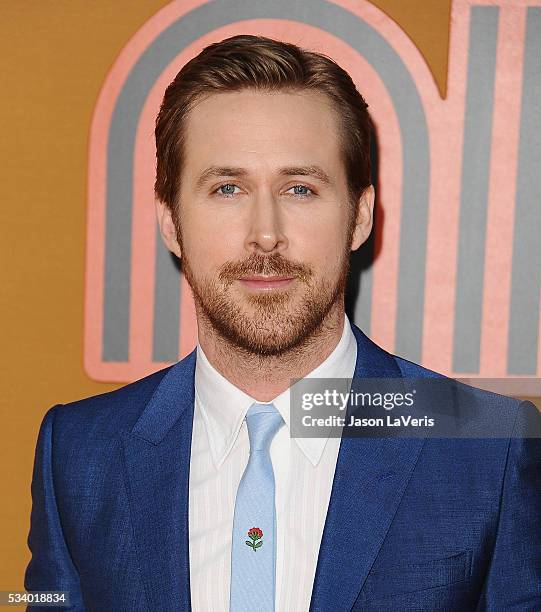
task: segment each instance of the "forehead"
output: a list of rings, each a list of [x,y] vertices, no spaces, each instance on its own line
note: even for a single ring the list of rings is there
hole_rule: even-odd
[[[184,168],[195,170],[203,165],[214,164],[249,165],[253,166],[263,164],[281,166],[289,164],[314,164],[326,166],[331,173],[338,171],[337,164],[341,165],[340,157],[337,115],[328,97],[324,93],[307,91],[291,92],[267,92],[244,90],[243,91],[213,94],[198,102],[188,115],[185,123]]]

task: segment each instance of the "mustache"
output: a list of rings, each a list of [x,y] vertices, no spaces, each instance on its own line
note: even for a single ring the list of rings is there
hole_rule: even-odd
[[[285,259],[278,253],[268,256],[264,256],[254,253],[245,260],[240,262],[228,262],[221,267],[218,276],[224,283],[229,284],[241,277],[253,275],[279,276],[296,277],[305,282],[308,282],[312,275],[312,271],[303,264],[293,262]]]

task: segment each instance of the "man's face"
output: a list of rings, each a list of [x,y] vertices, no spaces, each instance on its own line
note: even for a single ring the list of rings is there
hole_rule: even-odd
[[[184,162],[179,193],[179,216],[174,237],[167,235],[167,221],[171,224],[170,215],[163,205],[159,205],[160,224],[167,246],[181,257],[184,274],[193,291],[198,313],[208,319],[215,331],[237,346],[258,355],[278,355],[302,344],[321,324],[331,310],[342,302],[349,266],[349,253],[366,239],[371,227],[372,188],[362,199],[357,219],[351,215],[345,172],[340,154],[337,119],[325,95],[313,92],[291,93],[266,93],[247,90],[233,93],[215,94],[199,102],[190,113],[185,124]],[[263,276],[289,278],[276,283],[246,279]]]

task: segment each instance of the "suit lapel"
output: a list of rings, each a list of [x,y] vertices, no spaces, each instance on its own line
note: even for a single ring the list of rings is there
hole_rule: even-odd
[[[190,595],[188,527],[189,472],[194,403],[194,379],[196,350],[173,366],[163,378],[131,432],[122,434],[125,479],[138,558],[150,610],[170,610],[175,609],[190,610]]]
[[[326,520],[322,537],[311,600],[310,612],[333,610],[351,610],[382,544],[424,443],[424,438],[361,438],[343,437],[340,446]],[[402,374],[393,356],[384,351],[366,337],[358,327],[351,324],[357,343],[357,359],[354,378],[401,378]]]

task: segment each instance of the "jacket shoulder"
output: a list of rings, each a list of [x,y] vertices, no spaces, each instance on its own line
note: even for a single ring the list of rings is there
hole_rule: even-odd
[[[72,438],[76,438],[81,435],[101,438],[115,436],[119,433],[131,430],[162,380],[173,366],[169,366],[117,389],[64,404],[58,404],[49,410],[55,412],[55,430],[65,436]]]
[[[463,424],[470,432],[477,431],[481,438],[502,437],[506,438],[512,435],[516,422],[535,407],[529,402],[494,392],[478,388],[429,369],[399,356],[394,356],[403,376],[407,378],[432,379],[443,382],[446,393],[452,392],[453,412],[457,418],[462,419]],[[442,397],[441,390],[436,387],[432,398]],[[443,397],[452,397],[448,394]]]

